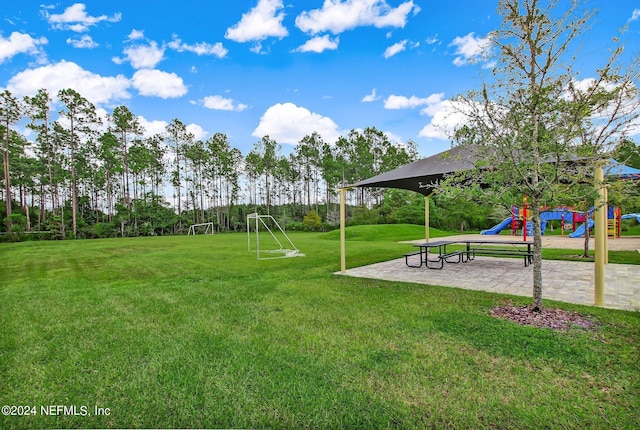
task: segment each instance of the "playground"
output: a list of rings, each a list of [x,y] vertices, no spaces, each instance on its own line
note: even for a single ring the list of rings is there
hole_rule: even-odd
[[[578,211],[573,208],[561,207],[551,209],[546,209],[542,211],[540,215],[541,223],[541,232],[544,236],[548,224],[552,221],[558,221],[560,226],[562,236],[566,235],[571,238],[577,238],[584,237],[586,228],[590,230],[594,227],[593,212],[593,206],[585,215],[585,211]],[[526,202],[523,207],[511,206],[511,216],[506,218],[501,222],[490,228],[481,231],[481,235],[496,235],[501,233],[506,230],[510,230],[512,235],[533,236],[533,222],[531,222],[530,211],[527,211]],[[607,211],[607,220],[608,224],[607,233],[609,237],[616,238],[621,236],[621,219],[628,219],[637,217],[640,221],[640,214],[628,214],[622,215],[620,208],[613,206],[608,206]]]

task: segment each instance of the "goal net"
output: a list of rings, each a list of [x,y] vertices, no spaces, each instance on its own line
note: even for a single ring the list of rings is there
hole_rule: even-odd
[[[248,251],[255,251],[259,260],[305,256],[297,248],[289,237],[277,222],[271,215],[261,215],[254,213],[247,215],[247,229]]]
[[[198,234],[209,235],[213,235],[214,233],[214,224],[213,222],[210,222],[206,223],[194,224],[190,226],[188,231],[188,235],[194,235]]]

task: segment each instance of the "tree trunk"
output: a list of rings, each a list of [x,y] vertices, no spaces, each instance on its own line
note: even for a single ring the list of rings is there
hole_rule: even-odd
[[[61,232],[62,239],[66,239],[66,230],[64,216],[64,205],[60,206]]]
[[[541,219],[540,215],[541,211],[541,206],[539,201],[535,197],[531,201],[531,205],[534,237],[533,244],[533,309],[535,312],[539,312],[543,309],[542,298],[542,242]]]
[[[38,231],[42,231],[41,225],[44,219],[45,215],[46,195],[45,197],[44,185],[42,182],[40,185],[40,209],[38,219]]]
[[[71,172],[72,190],[72,224],[73,238],[76,239],[77,237],[77,208],[78,210],[77,201],[77,187],[75,170],[74,163],[73,158],[74,160],[74,152],[72,149],[72,156],[71,154],[72,162]]]
[[[6,206],[6,213],[7,219],[6,223],[7,227],[7,232],[11,233],[12,228],[11,215],[11,188],[10,181],[9,158],[9,152],[8,148],[9,132],[7,126],[7,135],[5,143],[5,147],[3,153],[3,157],[4,177],[6,193],[5,192]]]
[[[270,190],[269,175],[267,170],[265,175],[266,195],[266,203],[267,215],[271,214],[270,213],[270,202],[271,204],[270,197]]]
[[[110,169],[107,168],[106,172],[107,186],[106,192],[107,194],[107,219],[109,223],[112,221],[112,217],[113,213],[112,209],[113,207],[113,199],[112,192],[113,194],[111,179],[112,181]]]
[[[26,227],[26,231],[29,232],[31,231],[31,224],[30,215],[29,204],[26,198],[25,201],[24,208],[26,219],[27,224]],[[32,205],[33,203],[33,194],[31,194],[32,199]]]

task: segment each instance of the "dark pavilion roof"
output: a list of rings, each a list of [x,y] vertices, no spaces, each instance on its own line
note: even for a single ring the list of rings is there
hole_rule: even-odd
[[[433,186],[439,182],[446,174],[473,169],[475,165],[476,158],[462,147],[456,147],[435,155],[411,163],[351,185],[349,187],[373,187],[396,188],[414,191],[422,194],[426,196],[433,192]]]
[[[472,151],[460,146],[411,163],[353,184],[347,187],[372,187],[405,189],[417,192],[426,196],[430,195],[434,190],[434,186],[448,174],[473,169],[478,158]],[[609,162],[605,167],[605,176],[621,179],[640,179],[640,170],[629,167],[611,158]],[[580,160],[574,157],[573,161]]]

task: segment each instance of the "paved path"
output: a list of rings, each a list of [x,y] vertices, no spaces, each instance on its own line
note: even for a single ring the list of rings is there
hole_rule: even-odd
[[[411,282],[515,295],[532,297],[533,272],[531,267],[525,268],[521,259],[480,257],[472,261],[458,264],[446,264],[442,270],[433,270],[425,268],[411,268],[406,266],[404,258],[346,270],[346,275],[351,276],[396,281]],[[578,304],[594,305],[594,263],[544,260],[542,268],[543,274],[543,298]],[[640,311],[640,265],[607,264],[605,270],[605,307],[625,310]]]

